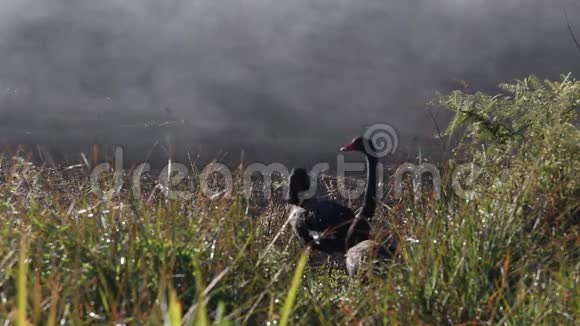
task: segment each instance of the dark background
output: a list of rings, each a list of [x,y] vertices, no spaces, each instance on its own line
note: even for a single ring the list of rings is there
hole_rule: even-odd
[[[424,108],[435,92],[461,88],[464,80],[471,88],[495,92],[495,84],[532,74],[556,80],[563,73],[580,73],[580,53],[571,40],[563,14],[566,9],[572,26],[580,35],[580,0],[305,0],[285,1],[259,0],[150,0],[133,1],[109,0],[2,0],[0,12],[0,144],[13,150],[18,143],[36,150],[37,144],[57,160],[78,161],[79,152],[89,153],[92,143],[102,144],[105,150],[115,144],[124,144],[128,160],[144,160],[150,151],[153,159],[165,159],[168,143],[175,158],[183,161],[187,155],[237,160],[244,148],[246,160],[303,164],[332,158],[340,146],[374,123],[387,123],[398,129],[401,155],[416,155],[418,150],[436,156],[439,148],[431,139],[435,132],[434,124]],[[450,115],[435,110],[439,123],[444,126]]]

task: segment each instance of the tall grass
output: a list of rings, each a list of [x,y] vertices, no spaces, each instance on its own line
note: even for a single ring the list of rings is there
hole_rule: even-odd
[[[35,166],[17,157],[2,160],[0,179],[0,323],[67,324],[273,324],[281,323],[334,325],[339,324],[543,324],[577,325],[580,306],[580,253],[578,164],[580,159],[577,112],[580,102],[580,83],[568,78],[555,83],[530,79],[503,87],[502,96],[456,93],[440,98],[442,103],[457,114],[448,131],[464,138],[451,159],[442,166],[443,198],[434,201],[429,195],[415,202],[411,195],[390,206],[380,205],[375,220],[375,231],[388,228],[400,242],[398,258],[387,267],[387,277],[372,277],[364,282],[348,278],[339,259],[330,259],[311,252],[308,265],[302,249],[284,226],[287,213],[281,200],[273,200],[266,205],[257,205],[239,189],[233,198],[205,198],[200,192],[185,200],[167,200],[157,188],[144,186],[142,199],[133,199],[129,190],[110,200],[102,200],[90,193],[86,168],[56,169]],[[484,171],[469,188],[477,195],[467,200],[456,196],[452,190],[451,176],[457,163],[472,162]],[[112,182],[106,179],[103,188],[112,187]]]
[[[298,289],[301,283],[301,279],[305,269],[308,258],[308,249],[301,257],[296,268],[290,287],[288,294],[281,312],[280,325],[283,326],[289,325],[288,324],[290,317],[296,298]]]

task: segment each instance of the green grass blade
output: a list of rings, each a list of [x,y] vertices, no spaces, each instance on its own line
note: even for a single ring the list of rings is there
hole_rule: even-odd
[[[21,240],[21,247],[19,261],[18,266],[17,289],[17,306],[16,321],[16,325],[20,326],[24,326],[29,324],[26,317],[27,305],[27,275],[28,269],[26,261],[27,259],[27,244],[24,236]]]
[[[170,322],[172,326],[181,326],[182,324],[181,318],[182,314],[182,311],[181,304],[174,289],[172,288],[171,287],[170,291],[169,312]]]
[[[281,316],[280,325],[284,326],[288,325],[289,320],[294,304],[299,287],[301,283],[302,276],[309,256],[309,250],[306,250],[301,256],[295,271],[292,281],[290,289],[287,296],[283,307],[281,312]]]

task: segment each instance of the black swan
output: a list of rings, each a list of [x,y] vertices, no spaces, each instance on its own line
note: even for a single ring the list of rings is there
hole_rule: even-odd
[[[289,189],[288,202],[291,208],[289,220],[295,234],[302,244],[311,246],[315,249],[329,254],[344,253],[348,248],[345,247],[345,241],[350,224],[354,217],[352,210],[336,202],[324,200],[318,200],[315,198],[301,198],[301,195],[310,188],[310,177],[304,169],[300,168],[292,171],[289,180]]]
[[[289,188],[288,203],[292,206],[289,219],[295,234],[303,244],[310,245],[315,249],[331,254],[336,253],[344,253],[356,244],[369,238],[370,228],[369,221],[373,214],[376,207],[376,170],[378,161],[374,154],[374,147],[368,139],[361,137],[353,139],[351,144],[343,147],[340,151],[359,151],[365,154],[367,158],[367,183],[364,202],[358,214],[355,215],[351,209],[332,201],[321,201],[311,198],[307,200],[299,197],[310,188],[310,178],[304,169],[296,169],[292,171],[289,180]]]
[[[365,195],[363,204],[360,210],[356,215],[347,232],[347,236],[346,241],[349,248],[365,240],[369,239],[370,227],[370,221],[374,214],[376,207],[377,177],[377,171],[378,159],[376,156],[376,151],[372,143],[369,139],[362,137],[357,137],[349,144],[339,149],[342,151],[356,151],[361,152],[365,155],[367,162],[367,181]]]
[[[397,244],[392,237],[387,238],[384,242],[380,243],[372,240],[368,240],[370,231],[370,222],[375,212],[377,200],[376,199],[377,183],[376,178],[378,160],[376,156],[376,151],[371,141],[366,138],[360,137],[354,139],[352,143],[342,148],[341,151],[357,151],[361,152],[366,156],[367,162],[367,186],[365,196],[365,200],[361,209],[356,216],[347,233],[347,242],[357,244],[350,247],[346,254],[346,264],[349,275],[354,277],[365,264],[370,264],[375,270],[382,264],[392,259],[394,254],[397,249]],[[368,262],[368,257],[374,257],[373,262]]]

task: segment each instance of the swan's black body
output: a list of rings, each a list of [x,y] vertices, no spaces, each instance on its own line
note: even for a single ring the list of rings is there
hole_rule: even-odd
[[[369,238],[370,230],[369,222],[373,215],[376,207],[376,192],[377,182],[376,177],[377,159],[374,155],[374,147],[368,139],[360,137],[353,140],[351,144],[342,148],[341,151],[361,151],[367,156],[367,183],[364,201],[359,213],[355,215],[351,209],[332,201],[319,201],[315,199],[301,199],[300,195],[310,188],[310,178],[304,169],[296,169],[291,173],[289,185],[289,204],[291,205],[290,222],[296,235],[304,245],[310,245],[314,248],[327,253],[345,253],[348,249]]]
[[[333,201],[310,199],[300,199],[300,195],[311,187],[309,177],[304,169],[295,169],[290,176],[289,202],[291,210],[289,219],[295,234],[304,245],[309,245],[316,249],[330,254],[346,252],[345,241],[351,223],[354,217],[354,214],[351,209]]]

